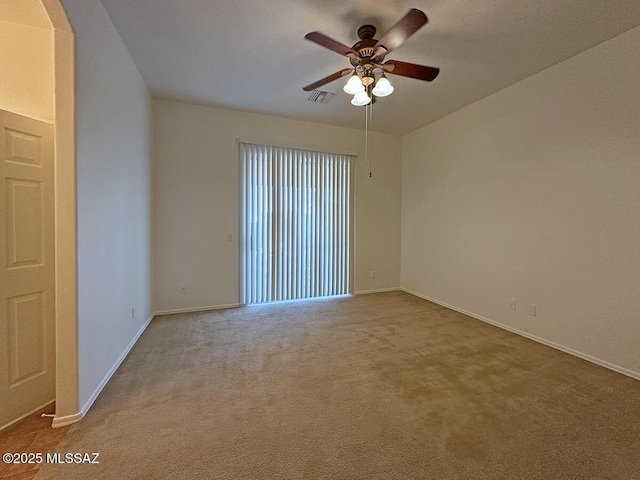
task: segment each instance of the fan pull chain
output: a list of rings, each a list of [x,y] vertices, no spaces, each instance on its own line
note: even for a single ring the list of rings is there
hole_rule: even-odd
[[[370,125],[372,121],[373,103],[373,102],[372,101],[369,105],[369,123]],[[369,156],[369,176],[371,179],[372,175],[372,163],[371,156]],[[368,140],[367,138],[367,142],[368,144]]]
[[[372,177],[371,159],[369,151],[369,141],[368,137],[369,121],[369,113],[370,103],[365,106],[365,150],[366,158],[369,163],[369,177]]]

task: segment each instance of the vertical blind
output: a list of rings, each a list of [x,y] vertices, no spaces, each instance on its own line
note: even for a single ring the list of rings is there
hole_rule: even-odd
[[[351,199],[350,194],[351,156],[251,144],[240,143],[242,195],[242,267],[242,303],[257,303],[344,294],[350,292],[351,238]]]

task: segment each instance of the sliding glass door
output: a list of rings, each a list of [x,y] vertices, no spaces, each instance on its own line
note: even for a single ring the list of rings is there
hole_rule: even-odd
[[[351,198],[351,156],[240,143],[242,195],[241,289],[242,303],[258,303],[345,294],[351,291],[351,235],[352,231]]]

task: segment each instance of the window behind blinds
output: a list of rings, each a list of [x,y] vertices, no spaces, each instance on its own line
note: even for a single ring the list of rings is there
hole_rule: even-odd
[[[240,145],[242,194],[241,245],[242,303],[257,303],[344,294],[349,293],[351,281],[351,156],[242,143]]]

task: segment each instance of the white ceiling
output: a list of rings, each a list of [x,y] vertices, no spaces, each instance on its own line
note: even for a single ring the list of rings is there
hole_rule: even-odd
[[[364,110],[349,104],[350,97],[341,91],[345,79],[328,84],[323,89],[337,94],[330,104],[305,102],[307,95],[301,87],[350,65],[347,59],[304,39],[306,33],[317,30],[349,46],[357,41],[356,29],[369,22],[378,28],[378,38],[411,8],[419,8],[428,15],[430,22],[386,58],[440,67],[440,76],[431,83],[395,76],[389,76],[396,89],[393,95],[379,100],[374,106],[372,130],[403,135],[640,24],[640,0],[234,0],[101,0],[154,96],[353,128],[364,128]]]

